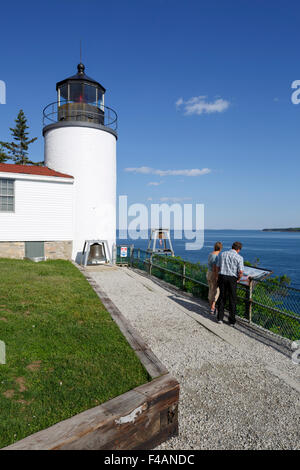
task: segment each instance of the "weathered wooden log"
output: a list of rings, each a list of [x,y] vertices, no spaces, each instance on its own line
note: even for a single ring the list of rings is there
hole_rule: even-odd
[[[138,387],[97,407],[90,409],[19,441],[2,450],[125,450],[151,449],[168,438],[178,434],[178,414],[179,384],[168,373],[150,382]]]

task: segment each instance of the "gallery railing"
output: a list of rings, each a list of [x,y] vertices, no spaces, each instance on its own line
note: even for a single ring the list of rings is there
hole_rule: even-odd
[[[115,131],[117,130],[117,113],[112,109],[101,104],[93,103],[76,102],[68,101],[52,102],[43,109],[43,126],[45,126],[60,122],[75,122],[73,121],[81,122],[99,124],[109,128]]]
[[[300,339],[300,290],[292,288],[274,278],[270,278],[263,281],[251,281],[249,285],[238,284],[238,292],[237,315],[246,321],[293,341]],[[196,263],[191,263],[175,257],[157,255],[128,245],[127,257],[122,257],[122,263],[145,271],[150,275],[158,278],[198,297],[207,300],[208,288],[206,277],[207,266]]]

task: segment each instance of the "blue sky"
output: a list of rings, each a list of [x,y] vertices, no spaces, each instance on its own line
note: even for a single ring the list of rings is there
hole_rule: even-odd
[[[27,116],[32,138],[37,135],[38,139],[31,147],[31,158],[35,161],[43,160],[42,108],[56,99],[55,83],[75,73],[79,57],[79,40],[83,40],[83,60],[88,75],[99,81],[107,90],[105,104],[116,110],[119,117],[119,137],[117,147],[118,169],[118,195],[128,195],[128,203],[146,203],[166,201],[204,203],[206,228],[253,228],[299,226],[299,178],[300,106],[291,103],[291,83],[300,78],[299,33],[300,6],[298,2],[243,0],[232,1],[122,0],[109,3],[97,0],[21,1],[2,3],[0,37],[0,80],[5,81],[7,89],[6,105],[0,105],[0,140],[10,140],[9,127],[13,126],[18,111],[22,108]]]

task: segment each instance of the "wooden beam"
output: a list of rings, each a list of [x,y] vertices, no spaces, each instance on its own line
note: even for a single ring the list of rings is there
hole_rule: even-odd
[[[172,378],[169,373],[152,381],[94,408],[88,410],[19,441],[3,449],[4,450],[128,450],[147,449],[152,448],[170,437],[178,434],[178,414],[179,386],[178,382]]]

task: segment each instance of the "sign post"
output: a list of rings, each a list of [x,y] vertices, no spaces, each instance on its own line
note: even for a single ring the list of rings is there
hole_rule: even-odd
[[[126,246],[121,246],[120,249],[120,257],[123,258],[128,256],[128,247]]]

